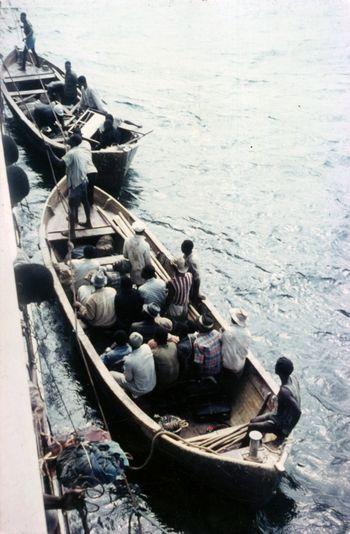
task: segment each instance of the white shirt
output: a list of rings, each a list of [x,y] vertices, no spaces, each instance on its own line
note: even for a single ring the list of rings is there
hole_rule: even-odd
[[[92,153],[91,144],[86,140],[84,138],[79,146],[85,152],[87,159],[87,171],[86,169],[87,174],[96,173],[98,172],[97,169],[93,163],[92,158]]]
[[[85,150],[81,149],[79,145],[70,149],[62,158],[66,165],[66,170],[68,185],[69,189],[74,189],[83,183],[88,182],[87,173],[87,158]]]
[[[127,382],[127,386],[128,388],[134,396],[138,396],[146,394],[152,391],[156,384],[156,376],[154,360],[152,352],[150,348],[147,344],[143,344],[141,347],[135,350],[129,355],[124,358],[124,375]]]
[[[73,280],[74,281],[76,290],[78,290],[80,286],[85,285],[90,283],[86,279],[85,281],[85,276],[90,272],[99,268],[99,261],[96,259],[91,259],[84,258],[80,259],[75,259],[71,260]]]
[[[95,110],[103,112],[105,111],[103,105],[99,96],[97,92],[88,86],[86,89],[83,86],[81,89],[81,95],[80,108],[82,109],[87,108],[91,108]]]
[[[123,253],[125,258],[129,259],[131,266],[131,277],[134,283],[138,285],[142,284],[144,281],[141,276],[141,272],[143,268],[146,264],[151,264],[150,248],[149,244],[145,240],[145,236],[137,234],[133,236],[126,239],[124,244]]]
[[[241,327],[237,325],[233,325],[222,333],[222,348],[223,366],[237,374],[243,370],[251,339],[251,335],[247,327]]]

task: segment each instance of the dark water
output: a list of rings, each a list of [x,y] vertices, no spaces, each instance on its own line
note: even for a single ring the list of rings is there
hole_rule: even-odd
[[[57,3],[22,1],[36,29],[38,51],[62,66],[66,59],[97,88],[113,112],[155,131],[143,141],[120,197],[175,253],[185,235],[193,239],[201,257],[205,292],[225,314],[231,305],[247,308],[256,353],[269,371],[280,354],[291,357],[302,382],[303,416],[295,432],[295,442],[280,489],[268,506],[256,513],[206,493],[180,476],[171,466],[155,466],[154,471],[137,477],[133,482],[147,510],[169,532],[207,533],[226,532],[348,532],[350,508],[349,473],[349,342],[350,213],[349,172],[350,7],[346,1],[232,1],[166,0],[106,1],[63,0]],[[57,310],[44,307],[47,355],[77,424],[98,420],[89,389],[80,385],[77,364],[70,352],[69,336]],[[27,167],[32,186],[29,200],[30,210],[16,210],[24,232],[24,246],[38,261],[37,230],[41,209],[51,184],[38,159],[30,159],[28,151],[21,150],[21,159]],[[91,517],[96,533],[116,529],[111,520],[118,520],[121,531],[127,529],[127,504],[122,500],[114,511],[101,509],[102,520]],[[67,428],[67,419],[53,387],[47,389],[55,429]],[[2,34],[5,54],[17,38],[12,19],[7,11]],[[145,531],[156,531],[150,524]]]

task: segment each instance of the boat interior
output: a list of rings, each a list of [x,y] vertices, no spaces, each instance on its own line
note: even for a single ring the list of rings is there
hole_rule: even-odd
[[[64,74],[50,63],[41,57],[41,67],[36,66],[28,59],[25,73],[20,70],[21,62],[21,51],[17,50],[11,54],[9,59],[6,63],[6,69],[3,65],[3,81],[10,97],[27,118],[34,123],[33,116],[34,108],[39,99],[43,104],[48,104],[47,86],[55,86],[57,95],[63,95]],[[43,129],[45,136],[59,143],[64,143],[64,137],[71,135],[78,127],[81,131],[82,137],[90,142],[93,150],[109,151],[115,149],[115,145],[106,149],[99,149],[99,132],[105,120],[105,114],[91,109],[79,112],[79,102],[73,106],[64,106],[65,115],[63,129],[66,135],[63,137],[60,129],[51,129],[47,126]],[[116,131],[116,144],[124,146],[134,143],[143,135],[138,126],[118,119],[114,119],[114,124]]]
[[[190,379],[176,384],[167,390],[160,393],[152,393],[140,398],[135,401],[148,415],[156,420],[156,414],[160,416],[172,415],[187,423],[178,432],[182,438],[195,441],[214,430],[219,437],[230,429],[235,429],[247,424],[251,418],[266,410],[265,399],[272,391],[270,386],[248,357],[244,372],[238,382],[228,371],[220,380],[207,379],[201,381]],[[95,245],[100,237],[107,235],[113,238],[114,250],[113,254],[98,258],[102,266],[111,266],[122,254],[124,239],[132,234],[131,225],[134,220],[128,211],[103,191],[95,188],[95,204],[91,211],[92,229],[76,226],[75,246],[90,244]],[[67,230],[66,212],[63,205],[55,194],[56,199],[46,207],[46,238],[50,248],[52,261],[56,264],[56,272],[63,266],[67,251],[68,238],[61,233]],[[157,275],[166,281],[171,271],[170,258],[166,250],[154,237],[147,234]],[[89,336],[97,352],[101,355],[110,342],[114,332],[106,330],[102,343]],[[226,453],[246,446],[246,427],[239,440],[228,443]],[[203,310],[197,310],[191,305],[189,319],[194,321]],[[65,287],[65,292],[72,303],[72,297],[70,287]],[[216,327],[220,328],[222,323],[213,312],[213,316],[216,321]],[[275,437],[269,434],[264,441],[269,441]],[[82,210],[80,220],[84,219]],[[85,331],[89,335],[89,329]]]

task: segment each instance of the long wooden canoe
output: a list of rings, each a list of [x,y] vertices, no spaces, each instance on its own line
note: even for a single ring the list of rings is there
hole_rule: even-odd
[[[170,456],[184,468],[215,490],[222,491],[234,499],[257,505],[262,504],[270,498],[279,482],[290,447],[289,442],[276,449],[264,443],[260,452],[261,462],[249,461],[247,444],[244,440],[227,449],[216,446],[220,442],[225,444],[225,437],[247,422],[258,413],[267,394],[271,393],[276,394],[278,389],[276,384],[253,355],[249,354],[243,376],[232,401],[232,409],[228,427],[203,436],[198,435],[206,429],[207,425],[200,426],[190,420],[189,427],[180,432],[181,439],[165,435],[160,436],[156,442],[157,447]],[[45,265],[51,270],[58,299],[71,326],[75,329],[76,321],[71,302],[56,272],[57,266],[62,262],[67,250],[67,238],[61,233],[67,229],[66,215],[61,199],[67,195],[66,182],[64,178],[51,193],[45,205],[40,228],[40,244]],[[126,415],[128,419],[133,421],[150,442],[161,429],[151,413],[144,408],[140,402],[136,403],[115,381],[101,360],[95,348],[83,328],[79,320],[76,331],[99,390],[109,396],[109,405]],[[76,245],[89,243],[94,244],[101,235],[112,235],[115,241],[116,253],[121,253],[125,237],[133,233],[130,227],[136,218],[117,201],[102,190],[95,188],[95,206],[92,211],[92,229],[76,228]],[[171,256],[164,246],[147,229],[146,237],[151,249],[157,275],[165,279],[171,274]],[[205,301],[204,308],[210,311],[215,319],[216,327],[225,326],[225,322],[209,302]],[[210,439],[214,439],[217,451],[198,447]],[[100,258],[101,265],[110,265],[116,259],[112,256]],[[199,313],[191,306],[189,317],[195,319]]]
[[[113,193],[119,189],[121,181],[126,174],[135,155],[140,142],[144,135],[142,130],[122,121],[118,126],[121,139],[121,143],[104,149],[94,150],[97,145],[95,138],[104,121],[104,115],[94,110],[88,110],[76,116],[72,114],[65,119],[66,130],[64,139],[61,133],[53,136],[45,133],[38,128],[33,119],[32,112],[36,98],[45,93],[45,86],[52,82],[64,82],[64,75],[63,71],[46,59],[41,58],[41,67],[39,68],[28,62],[26,72],[19,71],[19,57],[20,53],[18,49],[14,49],[2,63],[1,74],[1,90],[8,105],[14,115],[18,120],[20,127],[28,142],[41,152],[46,151],[46,145],[50,145],[55,154],[61,157],[66,151],[65,139],[78,126],[80,127],[83,137],[91,142],[93,149],[92,153],[93,161],[99,172],[99,185],[108,191]]]

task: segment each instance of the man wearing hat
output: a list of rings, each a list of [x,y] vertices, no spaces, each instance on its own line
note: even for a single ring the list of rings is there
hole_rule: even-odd
[[[190,273],[183,257],[179,257],[174,260],[172,264],[174,268],[174,275],[167,284],[168,295],[167,296],[166,305],[168,309],[169,316],[173,319],[181,321],[187,319],[188,309],[193,279],[192,274]]]
[[[246,312],[241,308],[231,308],[230,313],[232,325],[223,331],[222,336],[222,347],[223,367],[233,372],[238,379],[242,375],[244,368],[247,354],[248,354],[251,337],[250,333],[246,325],[246,321],[248,316]]]
[[[156,385],[156,376],[154,360],[152,352],[149,346],[143,343],[143,338],[141,334],[136,332],[132,332],[129,337],[129,343],[132,349],[132,353],[124,358],[124,373],[112,371],[110,372],[119,385],[132,394],[132,396],[136,398],[151,392]]]
[[[292,361],[288,358],[284,357],[280,357],[275,364],[275,372],[280,378],[281,382],[281,386],[277,396],[277,410],[274,412],[270,412],[256,417],[251,420],[248,429],[248,433],[252,430],[257,430],[263,433],[274,433],[277,437],[276,444],[280,444],[291,432],[297,423],[301,415],[301,403],[299,382],[293,374],[294,368]]]
[[[78,310],[79,316],[89,324],[95,327],[110,327],[115,324],[116,320],[114,301],[116,293],[115,289],[109,287],[105,287],[107,283],[107,277],[103,269],[99,269],[91,279],[91,283],[95,288],[95,292],[90,295],[87,299],[85,305],[83,305],[79,302],[74,303]]]
[[[196,365],[199,376],[203,377],[210,376],[217,376],[221,373],[222,367],[222,351],[221,347],[222,337],[221,333],[214,328],[214,323],[213,318],[208,314],[199,316],[198,321],[198,333],[195,335],[193,343],[194,353],[194,362]]]
[[[153,338],[156,330],[159,325],[157,324],[156,319],[159,315],[160,311],[160,307],[154,303],[144,304],[142,308],[142,321],[132,323],[130,330],[133,332],[137,332],[142,335],[145,343],[146,343]]]
[[[141,221],[135,221],[132,226],[135,233],[136,234],[126,239],[124,243],[123,254],[126,259],[129,259],[131,266],[131,280],[138,286],[143,284],[144,280],[141,275],[143,268],[147,265],[152,265],[150,247],[148,243],[146,242],[144,233],[145,229],[145,224]]]

